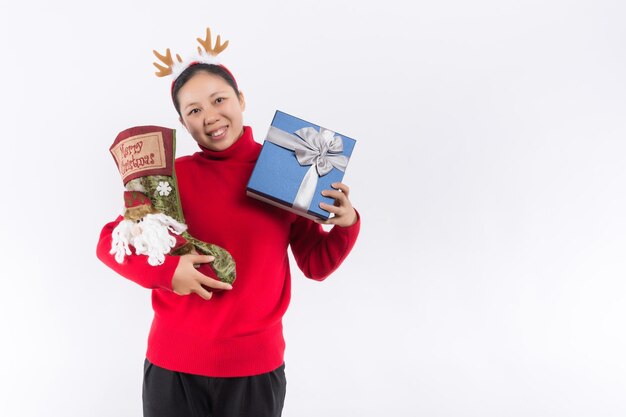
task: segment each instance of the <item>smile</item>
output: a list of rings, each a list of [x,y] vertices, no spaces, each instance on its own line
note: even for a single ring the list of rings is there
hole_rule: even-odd
[[[207,135],[213,138],[221,138],[225,133],[227,129],[227,125],[226,127],[219,128],[219,129],[208,132]]]

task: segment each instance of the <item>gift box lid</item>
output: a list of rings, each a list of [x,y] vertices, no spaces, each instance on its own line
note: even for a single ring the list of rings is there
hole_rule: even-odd
[[[334,132],[312,123],[280,111],[276,111],[261,152],[250,179],[247,187],[248,195],[309,218],[328,219],[331,213],[320,208],[319,203],[333,204],[334,199],[320,195],[322,190],[332,189],[331,184],[342,181],[347,164],[356,142],[354,139]]]

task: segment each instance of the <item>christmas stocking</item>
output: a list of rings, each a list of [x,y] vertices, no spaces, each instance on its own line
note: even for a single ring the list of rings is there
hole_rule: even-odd
[[[116,162],[126,189],[124,194],[125,206],[124,220],[114,229],[111,252],[119,263],[123,262],[125,256],[131,254],[132,247],[137,255],[146,255],[149,263],[156,266],[162,264],[166,254],[179,256],[189,253],[196,253],[215,256],[214,262],[199,265],[199,271],[209,276],[216,276],[221,281],[232,284],[236,278],[235,263],[231,255],[224,249],[216,245],[195,239],[187,232],[179,195],[174,166],[175,146],[175,130],[156,126],[140,126],[127,129],[119,133],[110,150]]]

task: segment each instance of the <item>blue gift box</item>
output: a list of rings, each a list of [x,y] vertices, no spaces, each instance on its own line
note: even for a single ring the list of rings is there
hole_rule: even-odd
[[[276,111],[259,157],[247,186],[247,194],[253,197],[311,219],[317,218],[327,220],[331,214],[319,207],[320,201],[332,205],[335,200],[321,195],[321,190],[332,190],[331,183],[341,182],[356,141],[350,138],[280,111]]]

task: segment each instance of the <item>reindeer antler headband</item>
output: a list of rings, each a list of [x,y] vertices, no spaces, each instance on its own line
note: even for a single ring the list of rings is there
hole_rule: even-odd
[[[221,42],[221,38],[219,34],[216,39],[215,46],[212,45],[210,28],[207,27],[205,39],[196,38],[202,47],[198,46],[198,53],[185,61],[176,53],[176,62],[173,58],[169,47],[164,56],[155,50],[153,50],[154,55],[162,62],[160,63],[154,62],[153,64],[158,70],[155,74],[160,77],[172,76],[172,88],[175,81],[182,73],[185,69],[195,64],[203,63],[207,64],[218,65],[225,69],[231,76],[235,80],[229,70],[218,61],[217,56],[227,48],[229,41]]]

